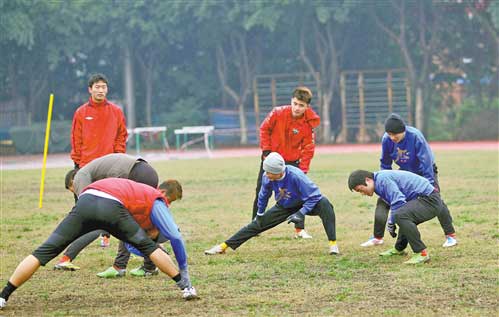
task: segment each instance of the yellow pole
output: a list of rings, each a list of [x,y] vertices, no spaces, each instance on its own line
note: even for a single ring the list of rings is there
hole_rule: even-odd
[[[40,191],[39,204],[39,208],[42,208],[43,195],[44,189],[44,183],[45,177],[46,165],[48,150],[50,132],[51,120],[53,103],[54,95],[50,94],[48,113],[45,138],[44,151],[42,170],[41,178]]]

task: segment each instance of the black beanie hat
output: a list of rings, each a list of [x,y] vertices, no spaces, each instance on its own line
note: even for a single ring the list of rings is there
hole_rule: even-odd
[[[396,134],[400,133],[405,132],[406,128],[405,129],[405,124],[403,120],[398,114],[393,113],[388,116],[388,117],[385,122],[385,131],[388,133],[392,133]]]

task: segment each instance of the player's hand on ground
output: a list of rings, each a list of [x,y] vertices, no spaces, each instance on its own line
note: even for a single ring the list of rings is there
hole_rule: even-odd
[[[187,300],[191,300],[199,298],[197,294],[197,292],[195,288],[191,286],[191,287],[183,289],[182,291],[182,295],[183,299]]]

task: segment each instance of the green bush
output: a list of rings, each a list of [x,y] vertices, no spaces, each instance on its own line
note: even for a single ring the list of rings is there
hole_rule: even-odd
[[[475,99],[471,98],[464,99],[463,104],[446,113],[434,108],[431,110],[429,119],[428,132],[429,139],[434,140],[446,141],[455,140],[499,140],[499,98],[489,101],[485,98],[483,104],[477,105]]]
[[[14,145],[18,153],[25,154],[43,153],[44,148],[46,123],[36,123],[26,127],[17,126],[13,127],[9,130],[9,134],[11,135]],[[49,153],[68,152],[70,151],[70,145],[71,121],[53,121],[51,125],[49,144]]]

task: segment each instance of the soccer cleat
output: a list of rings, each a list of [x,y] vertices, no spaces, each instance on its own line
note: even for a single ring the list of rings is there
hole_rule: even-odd
[[[198,298],[196,290],[194,287],[189,287],[182,290],[182,295],[183,299],[188,300],[190,300]]]
[[[57,262],[59,263],[55,264],[54,269],[57,270],[73,271],[80,270],[80,267],[73,264],[72,262],[68,261],[65,261],[61,262]]]
[[[212,255],[221,254],[225,253],[225,251],[219,243],[218,245],[216,245],[210,249],[209,250],[205,250],[204,253],[206,255]]]
[[[339,253],[339,249],[337,245],[331,245],[329,248],[329,254],[332,255],[338,255]]]
[[[110,238],[106,236],[101,236],[100,245],[103,248],[109,247],[110,243]]]
[[[418,254],[414,254],[409,260],[404,262],[404,264],[415,264],[426,263],[430,261],[430,256],[428,255],[424,256],[420,254],[422,253],[416,253]]]
[[[405,250],[399,251],[394,248],[392,248],[388,250],[380,253],[379,252],[379,256],[385,257],[397,255],[404,255],[408,254],[404,251]]]
[[[98,277],[103,278],[111,278],[122,277],[126,275],[126,269],[121,269],[117,270],[112,266],[106,270],[97,274]]]
[[[456,238],[448,235],[446,236],[446,240],[442,246],[443,247],[451,247],[457,245],[458,243]]]
[[[137,277],[147,277],[149,276],[158,275],[159,271],[157,267],[153,270],[146,270],[144,266],[140,266],[140,267],[133,269],[130,271],[130,275]]]
[[[295,233],[295,237],[296,239],[300,238],[305,239],[312,239],[312,236],[309,234],[303,229],[301,230],[297,233]]]
[[[385,242],[384,241],[382,238],[380,239],[374,237],[370,237],[367,241],[359,245],[362,247],[367,247],[381,245]]]
[[[4,298],[0,298],[0,309],[3,309],[6,305],[7,302],[6,301]]]

